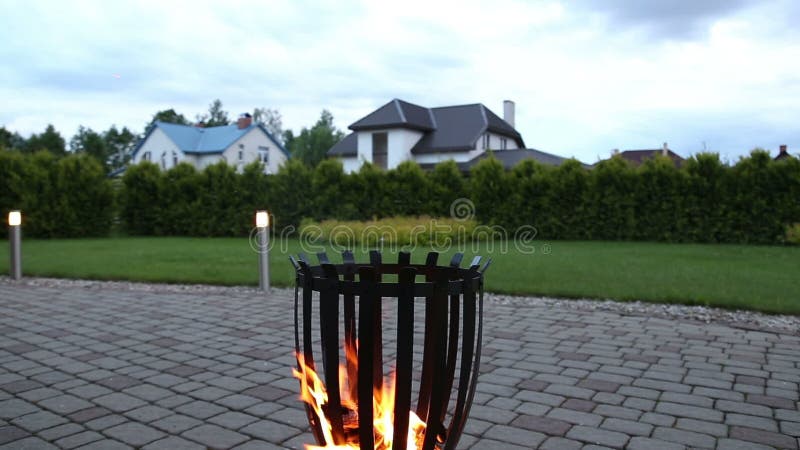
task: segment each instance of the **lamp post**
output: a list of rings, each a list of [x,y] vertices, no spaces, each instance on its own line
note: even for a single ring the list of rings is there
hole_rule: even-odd
[[[267,211],[256,211],[256,218],[257,236],[259,260],[259,288],[266,293],[270,290],[269,265],[269,237],[268,233],[269,229],[269,215]]]
[[[18,211],[10,211],[8,215],[10,254],[10,275],[12,279],[17,280],[21,279],[22,275],[21,254],[21,212],[17,210]]]

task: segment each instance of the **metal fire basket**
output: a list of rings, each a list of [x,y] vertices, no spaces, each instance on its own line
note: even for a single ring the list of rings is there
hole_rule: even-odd
[[[342,264],[332,264],[325,253],[318,253],[319,265],[312,265],[303,254],[290,258],[296,272],[295,307],[295,343],[299,370],[302,364],[320,374],[329,396],[324,412],[333,442],[326,442],[318,414],[306,403],[306,410],[315,440],[321,446],[345,445],[356,439],[361,449],[373,450],[375,445],[373,425],[373,392],[381,388],[384,378],[384,361],[389,360],[395,371],[393,428],[395,432],[391,450],[406,450],[409,412],[414,412],[426,425],[421,450],[454,450],[462,434],[474,396],[480,365],[482,330],[484,273],[492,259],[481,264],[481,256],[476,256],[467,268],[460,268],[463,254],[455,254],[447,266],[437,265],[439,253],[429,252],[425,264],[412,264],[410,253],[400,251],[397,263],[383,263],[380,251],[371,251],[369,263],[357,263],[349,250],[342,253]],[[352,411],[342,405],[339,365],[343,363],[350,383],[355,379],[355,388],[349,388],[358,397],[356,410]],[[396,350],[384,344],[383,319],[394,315],[393,308],[397,315],[387,322],[387,330],[396,325]],[[424,332],[417,343],[423,354],[415,359],[415,319],[424,321]],[[357,437],[347,436],[345,424],[357,416]],[[314,347],[319,344],[323,371],[315,370]],[[357,350],[357,359],[340,357],[347,346]],[[424,317],[421,304],[415,316],[415,303],[424,298]],[[416,409],[412,409],[412,395],[417,392]],[[414,389],[414,380],[418,380],[418,389]]]

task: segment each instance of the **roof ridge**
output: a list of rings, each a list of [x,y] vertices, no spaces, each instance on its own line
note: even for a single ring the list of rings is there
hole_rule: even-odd
[[[401,122],[405,123],[408,121],[407,120],[401,106],[400,105],[400,100],[396,98],[393,101],[400,116]]]

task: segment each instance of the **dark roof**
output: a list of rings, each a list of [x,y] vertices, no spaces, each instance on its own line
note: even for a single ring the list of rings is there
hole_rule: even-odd
[[[357,137],[356,133],[351,133],[346,136],[340,141],[328,150],[327,154],[330,156],[357,156]]]
[[[559,166],[570,159],[548,153],[534,149],[514,149],[512,150],[504,150],[485,152],[466,162],[458,163],[459,169],[463,172],[468,172],[478,163],[482,160],[492,156],[498,160],[508,171],[523,161],[528,160],[534,160],[544,165]],[[437,163],[421,164],[424,169],[429,170],[434,168]],[[590,166],[583,163],[580,164],[585,168],[590,168]]]
[[[399,127],[415,129],[423,131],[427,131],[435,129],[432,116],[429,109],[397,99],[394,99],[365,117],[350,125],[350,129],[355,131],[385,128]]]
[[[776,161],[777,161],[789,158],[793,158],[793,156],[787,152],[785,151],[780,153],[773,159]]]
[[[436,153],[473,150],[482,134],[488,131],[511,138],[515,141],[517,147],[524,149],[525,145],[520,134],[510,125],[482,104],[474,104],[431,108],[427,108],[400,100],[394,99],[363,118],[352,124],[349,128],[354,131],[394,128],[400,127],[422,131],[424,135],[410,151],[415,154]],[[356,154],[357,143],[350,135],[327,152],[332,156],[352,156]]]
[[[641,165],[646,159],[650,159],[663,154],[663,149],[640,149],[636,150],[626,150],[619,153],[618,155],[622,158],[630,162],[635,166]],[[679,167],[684,160],[684,158],[668,149],[668,155]]]

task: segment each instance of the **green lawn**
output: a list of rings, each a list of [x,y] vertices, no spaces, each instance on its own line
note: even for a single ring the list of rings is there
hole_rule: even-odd
[[[492,250],[482,243],[478,253],[493,256],[494,262],[487,275],[487,289],[494,292],[572,297],[585,297],[711,305],[728,308],[743,308],[779,313],[800,314],[800,247],[782,247],[725,245],[687,245],[623,242],[579,242],[549,241],[550,254],[543,253],[544,242],[537,243],[535,254],[523,254],[515,250],[501,252],[497,242]],[[231,285],[257,285],[257,256],[245,238],[126,238],[55,240],[24,240],[23,245],[23,269],[25,275],[114,280],[135,280],[180,283],[201,283]],[[284,241],[284,249],[277,247],[270,253],[273,285],[288,286],[293,282],[293,272],[285,255],[300,251],[299,241]],[[0,271],[8,274],[8,242],[0,240]],[[413,256],[414,261],[422,262],[427,249],[418,249]],[[465,260],[469,261],[474,253],[468,245]],[[357,253],[357,259],[366,261],[366,253]]]

